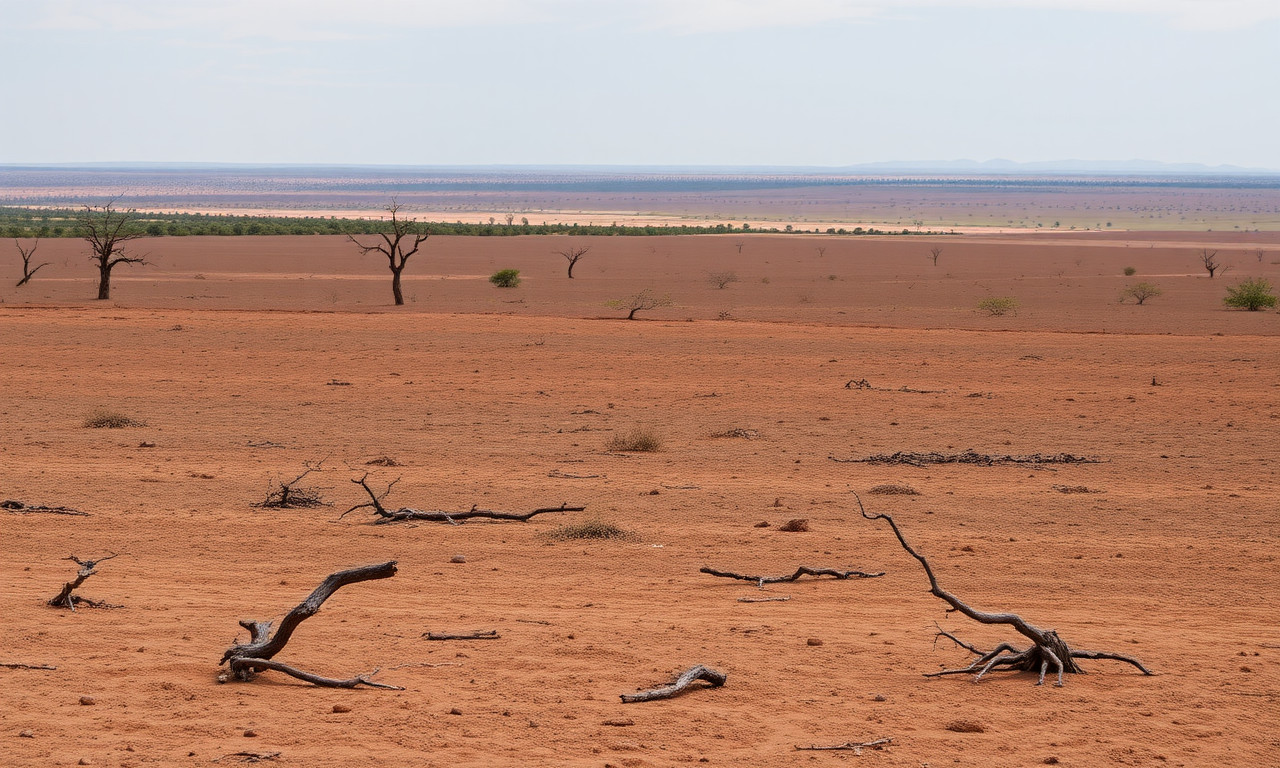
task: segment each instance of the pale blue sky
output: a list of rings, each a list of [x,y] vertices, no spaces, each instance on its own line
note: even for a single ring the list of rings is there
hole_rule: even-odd
[[[0,163],[119,161],[387,164],[691,164],[835,166],[888,160],[1007,159],[1151,160],[1280,168],[1280,0],[440,0],[0,0],[0,70],[7,74],[7,117],[0,121]]]

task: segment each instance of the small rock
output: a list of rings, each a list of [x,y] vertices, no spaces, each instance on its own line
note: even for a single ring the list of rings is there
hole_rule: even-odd
[[[30,730],[22,730],[18,735],[23,738],[34,738],[34,733]]]
[[[460,564],[462,563],[466,563],[466,559],[465,555],[459,554],[453,555],[450,560],[450,563]]]
[[[961,733],[981,733],[985,732],[985,728],[981,725],[973,721],[957,720],[949,723],[945,726],[945,730]]]
[[[1049,756],[1051,757],[1046,757],[1043,761],[1044,764],[1053,765],[1058,764],[1059,762],[1058,758],[1054,756]]]
[[[770,523],[767,521],[761,521],[754,524],[754,527],[759,528],[765,528],[770,527]]]
[[[824,641],[819,638],[812,637],[807,639],[806,644],[808,646],[814,647],[823,645]]]
[[[806,532],[810,530],[807,519],[791,519],[778,528],[779,531],[788,532]]]
[[[533,720],[529,720],[528,723],[528,727],[533,728],[538,728],[539,724],[535,721]]]
[[[343,704],[335,704],[332,708],[332,713],[348,713],[352,711],[350,706]]]
[[[450,708],[449,715],[463,715],[462,711],[458,708]]]
[[[617,727],[626,727],[634,725],[634,721],[628,717],[624,719],[611,719],[602,722],[602,725]]]
[[[259,735],[257,731],[252,729],[246,729],[243,733],[243,737],[252,738],[256,737]]]
[[[86,766],[87,765],[93,765],[93,761],[87,758],[82,758],[78,761],[78,765]]]
[[[80,705],[87,706],[91,706],[97,703],[95,698],[90,696],[80,696],[79,701]]]
[[[878,694],[871,699],[876,702],[886,702],[888,698],[883,695]]]

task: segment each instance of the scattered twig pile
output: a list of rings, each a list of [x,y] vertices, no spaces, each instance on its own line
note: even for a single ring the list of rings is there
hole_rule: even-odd
[[[969,449],[959,453],[949,454],[934,452],[896,452],[892,454],[878,454],[862,458],[842,459],[829,455],[830,460],[841,463],[860,463],[923,466],[934,464],[949,464],[954,463],[981,466],[989,466],[1010,464],[1027,465],[1060,464],[1084,464],[1101,463],[1101,459],[1064,453],[1050,454],[1012,455],[986,455]]]

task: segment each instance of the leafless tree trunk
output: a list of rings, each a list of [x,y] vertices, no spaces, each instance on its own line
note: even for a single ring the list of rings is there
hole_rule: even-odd
[[[1200,258],[1204,267],[1207,271],[1211,279],[1214,277],[1215,273],[1221,265],[1217,257],[1218,251],[1211,251],[1206,248],[1201,251]]]
[[[362,254],[377,252],[386,257],[393,276],[392,287],[395,306],[404,305],[404,300],[401,285],[401,275],[409,259],[429,237],[429,232],[421,228],[415,219],[398,219],[398,212],[401,206],[393,199],[386,210],[391,214],[391,232],[378,234],[383,242],[367,245],[357,240],[354,236],[348,235],[348,240],[361,250]]]
[[[1053,667],[1057,675],[1056,685],[1061,686],[1064,673],[1084,673],[1074,660],[1079,658],[1119,660],[1135,666],[1145,675],[1154,674],[1135,658],[1114,653],[1070,649],[1054,630],[1044,630],[1032,625],[1017,614],[1009,613],[990,613],[972,608],[954,595],[940,587],[929,562],[906,541],[893,518],[887,514],[868,515],[856,493],[855,494],[862,516],[869,520],[885,520],[904,550],[921,564],[930,582],[930,593],[947,603],[954,610],[981,624],[1009,626],[1034,643],[1031,647],[1021,650],[1004,641],[989,651],[983,651],[961,640],[952,634],[939,628],[939,635],[948,638],[978,657],[970,666],[926,674],[932,676],[973,673],[975,682],[994,669],[1017,671],[1039,671],[1038,685],[1043,684],[1048,668]]]
[[[930,254],[932,258],[932,262],[934,266],[937,266],[938,259],[943,249],[936,246],[930,249]]]
[[[84,211],[78,218],[81,237],[90,245],[93,255],[89,258],[97,265],[99,272],[98,300],[108,300],[110,296],[110,279],[112,270],[119,264],[146,264],[145,257],[135,257],[126,255],[124,243],[144,237],[146,233],[136,227],[137,213],[132,210],[119,211],[113,207],[118,198],[114,198],[101,207],[84,206]]]
[[[573,270],[578,261],[590,250],[589,246],[584,247],[580,246],[574,246],[557,252],[568,261],[568,278],[573,279]]]
[[[94,560],[82,560],[73,555],[63,559],[74,561],[79,567],[75,580],[65,583],[58,595],[48,601],[48,605],[55,607],[64,607],[74,611],[76,605],[81,604],[91,607],[116,607],[101,601],[94,600],[73,594],[75,590],[89,577],[96,574],[96,565],[107,560],[117,557],[116,553]]]
[[[23,263],[23,276],[21,280],[17,282],[16,287],[20,287],[27,283],[35,274],[41,268],[48,265],[48,262],[37,265],[33,270],[30,266],[30,261],[39,245],[39,239],[37,237],[29,249],[24,249],[20,241],[16,237],[14,242],[20,253]]]

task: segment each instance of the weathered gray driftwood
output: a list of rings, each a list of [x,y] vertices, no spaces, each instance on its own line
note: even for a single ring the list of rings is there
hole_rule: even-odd
[[[621,700],[625,703],[642,702],[669,698],[677,695],[685,690],[695,681],[703,680],[709,683],[709,687],[719,687],[725,684],[727,676],[703,665],[697,665],[684,672],[673,682],[664,686],[629,694],[621,694]]]
[[[348,584],[392,577],[397,572],[395,560],[383,563],[336,572],[327,577],[307,598],[284,617],[275,633],[271,635],[271,622],[242,620],[238,623],[250,632],[249,643],[232,645],[223,655],[220,664],[228,664],[233,678],[243,681],[251,680],[256,673],[266,670],[275,670],[316,685],[326,687],[353,688],[361,685],[402,691],[401,687],[375,682],[370,679],[377,671],[347,679],[325,678],[271,659],[283,649],[301,622],[315,614],[329,597],[340,588]]]
[[[48,601],[48,605],[55,607],[64,607],[74,611],[77,605],[84,605],[88,607],[101,608],[118,607],[99,601],[73,594],[74,590],[78,588],[86,579],[95,574],[97,564],[114,558],[119,555],[113,552],[111,555],[93,560],[82,560],[73,555],[62,559],[71,560],[80,566],[75,579],[64,584],[62,590],[53,598]]]

